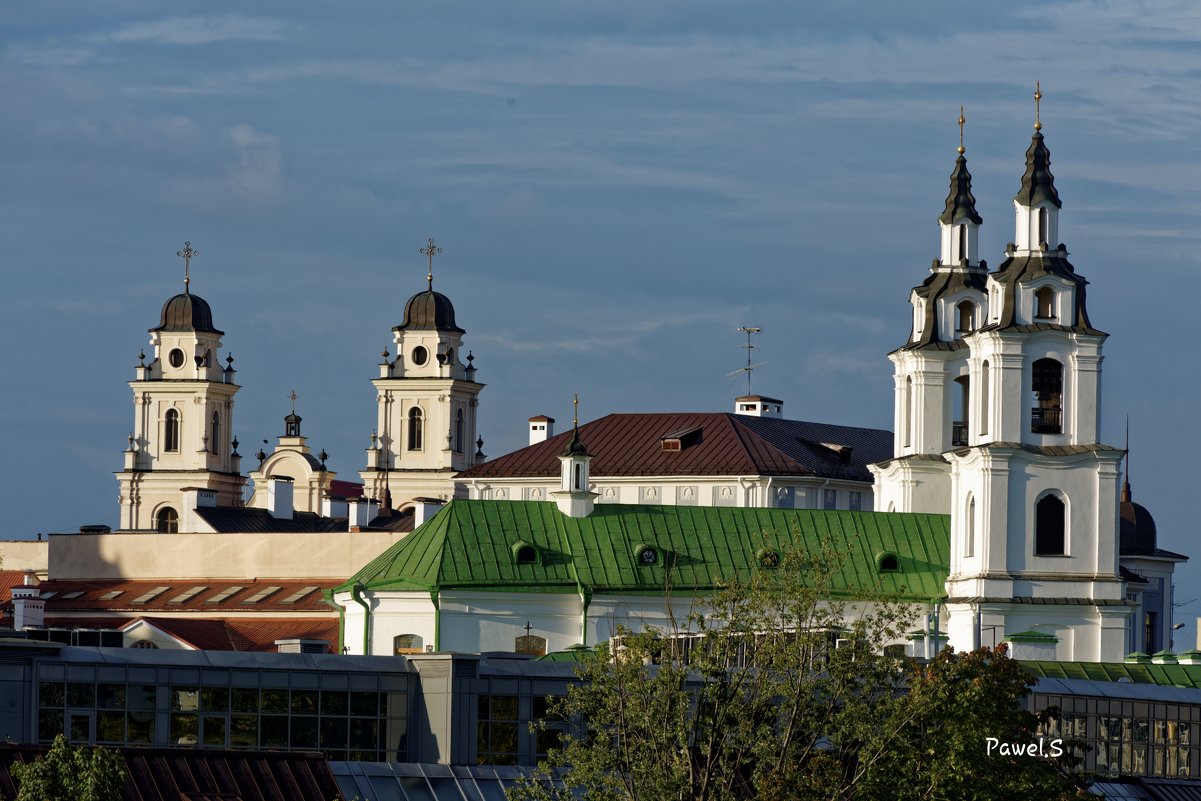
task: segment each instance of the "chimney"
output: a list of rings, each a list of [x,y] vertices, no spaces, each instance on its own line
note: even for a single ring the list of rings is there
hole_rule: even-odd
[[[349,515],[347,499],[327,495],[323,497],[322,506],[322,513],[324,517],[333,518],[345,517]]]
[[[30,585],[31,577],[27,572],[26,579],[26,584],[22,586],[16,586],[11,589],[11,595],[13,606],[13,628],[19,631],[29,627],[38,628],[43,627],[45,616],[45,600],[41,598],[40,591],[37,587]]]
[[[364,497],[358,497],[349,500],[348,505],[349,509],[348,522],[349,530],[354,531],[368,526],[377,513],[378,507],[377,501]]]
[[[758,417],[783,418],[782,407],[783,401],[765,396],[757,395],[748,395],[736,398],[735,407],[735,414]]]
[[[533,417],[529,418],[529,444],[532,445],[545,441],[554,436],[554,418],[543,415]]]
[[[431,518],[444,506],[445,502],[440,499],[425,497],[419,497],[414,499],[414,528],[418,527]]]
[[[285,476],[276,476],[269,479],[267,508],[272,517],[279,519],[292,519],[294,515],[293,500],[293,479]]]

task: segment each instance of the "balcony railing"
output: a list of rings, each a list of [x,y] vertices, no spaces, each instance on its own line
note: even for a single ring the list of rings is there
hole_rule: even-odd
[[[1055,434],[1062,433],[1062,409],[1049,407],[1034,407],[1031,411],[1031,433]]]
[[[968,425],[966,421],[956,421],[952,423],[952,447],[968,446]]]

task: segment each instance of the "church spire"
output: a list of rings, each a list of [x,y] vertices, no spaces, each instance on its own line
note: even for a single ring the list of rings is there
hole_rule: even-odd
[[[958,155],[950,179],[950,186],[943,213],[938,218],[941,236],[941,245],[939,263],[942,267],[972,266],[977,260],[978,227],[982,224],[982,219],[976,209],[974,196],[971,187],[971,175],[968,170],[963,141],[965,119],[962,105],[958,119],[959,135]]]
[[[1050,203],[1057,209],[1063,207],[1053,182],[1054,178],[1050,170],[1050,156],[1041,132],[1040,107],[1042,96],[1040,88],[1036,88],[1035,96],[1036,104],[1036,119],[1031,143],[1026,153],[1026,170],[1022,178],[1021,187],[1014,200],[1023,206],[1033,207],[1043,203]]]

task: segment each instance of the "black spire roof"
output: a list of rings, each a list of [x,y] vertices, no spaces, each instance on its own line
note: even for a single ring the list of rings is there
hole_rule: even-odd
[[[579,435],[578,425],[573,431],[572,437],[565,449],[563,453],[564,456],[590,456]]]
[[[462,333],[466,333],[456,324],[454,307],[449,299],[444,295],[434,291],[430,288],[411,297],[406,304],[403,322],[393,330],[429,330]]]
[[[967,168],[967,162],[965,157],[961,152],[956,161],[955,166],[950,178],[950,189],[943,214],[939,217],[939,221],[948,225],[956,225],[960,223],[969,221],[977,225],[981,225],[982,219],[975,208],[975,199],[971,189],[971,175]]]
[[[1057,208],[1063,207],[1053,182],[1054,178],[1050,170],[1050,155],[1040,130],[1036,130],[1026,154],[1026,170],[1022,178],[1021,187],[1014,199],[1023,206],[1032,207],[1042,202],[1049,202]]]
[[[220,334],[224,333],[214,327],[210,305],[204,299],[186,292],[170,297],[163,305],[159,325],[149,331],[170,332],[206,332]]]

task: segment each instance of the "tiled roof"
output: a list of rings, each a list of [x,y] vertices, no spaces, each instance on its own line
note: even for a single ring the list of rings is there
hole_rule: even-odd
[[[187,611],[213,613],[248,612],[252,613],[329,611],[329,607],[322,603],[321,591],[336,585],[336,580],[324,579],[205,580],[201,579],[123,580],[97,581],[55,580],[42,582],[39,587],[42,593],[54,593],[47,602],[47,615],[66,612],[123,611],[138,613]],[[276,588],[252,603],[250,599],[272,588]],[[70,598],[76,591],[82,594]]]
[[[589,469],[594,478],[658,476],[810,476],[871,482],[872,478],[865,465],[890,458],[893,454],[893,434],[882,430],[722,413],[642,413],[609,415],[581,426],[578,433],[593,458]],[[459,474],[462,479],[553,477],[560,475],[559,458],[574,433],[569,431],[490,461]],[[665,451],[660,443],[669,433],[699,429],[701,434],[680,451]]]
[[[122,754],[127,770],[126,779],[121,789],[121,801],[198,801],[212,799],[247,801],[295,801],[299,799],[318,799],[325,801],[342,797],[329,766],[320,753],[226,751],[173,748],[116,748]],[[0,797],[16,798],[17,789],[8,769],[15,762],[31,762],[46,752],[46,746],[0,744]]]
[[[1138,684],[1192,688],[1201,688],[1201,665],[1123,663],[1070,662],[1023,660],[1021,664],[1025,670],[1041,678],[1083,679],[1110,682],[1127,681]]]
[[[662,593],[666,586],[677,592],[710,591],[722,580],[749,578],[770,550],[779,555],[797,549],[811,552],[828,545],[847,557],[833,583],[833,594],[848,596],[871,590],[918,601],[942,597],[949,564],[949,519],[948,515],[680,506],[597,505],[589,517],[573,518],[560,513],[554,503],[454,500],[432,519],[363,568],[342,589],[358,582],[374,590],[474,589],[488,591],[551,592]],[[899,571],[882,573],[877,565],[885,553],[897,557]],[[517,563],[516,551],[524,545],[533,546],[537,557],[532,563]],[[641,551],[648,546],[658,551],[654,564],[643,564]]]
[[[332,644],[337,643],[338,621],[332,610],[327,607],[331,613],[324,617],[256,617],[204,618],[198,615],[174,617],[134,616],[115,614],[105,617],[46,617],[45,628],[88,629],[116,629],[125,630],[139,622],[144,622],[172,637],[201,650],[236,651],[276,651],[275,641],[283,639],[310,639],[325,640]]]

